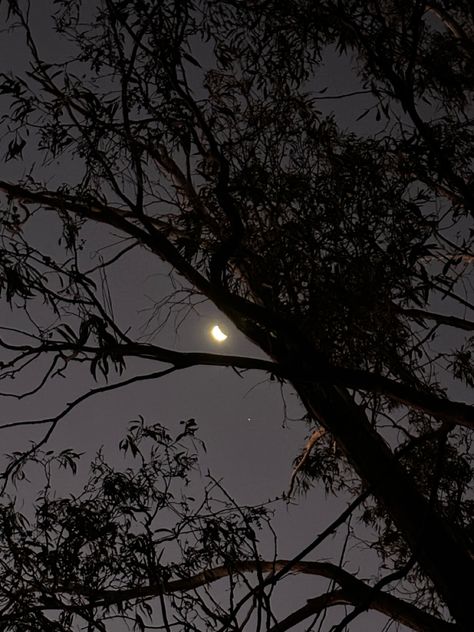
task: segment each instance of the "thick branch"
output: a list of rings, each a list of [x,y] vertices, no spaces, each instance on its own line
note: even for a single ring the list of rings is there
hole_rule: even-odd
[[[465,403],[442,398],[428,391],[423,391],[395,381],[383,376],[364,371],[341,368],[329,368],[327,374],[327,380],[320,380],[357,390],[380,393],[410,408],[414,408],[431,415],[438,419],[470,428],[474,428],[474,407]]]
[[[145,231],[137,222],[130,221],[134,214],[95,199],[87,204],[63,193],[46,190],[33,191],[23,186],[0,180],[0,191],[12,198],[27,203],[39,204],[60,211],[65,211],[109,225],[126,233],[169,264],[192,285],[210,299],[215,305],[235,322],[245,334],[251,327],[253,340],[258,337],[260,329],[255,327],[252,323],[258,323],[269,328],[288,329],[288,322],[266,309],[239,296],[231,294],[207,280],[192,263],[186,260],[174,245],[160,231],[155,229],[151,218],[147,218]],[[141,221],[136,215],[135,220]]]
[[[452,632],[456,629],[455,625],[441,620],[403,601],[385,593],[378,593],[371,598],[371,605],[366,609],[375,610],[404,625],[418,632]],[[268,632],[284,632],[294,627],[299,623],[310,617],[318,615],[329,607],[339,605],[358,605],[353,592],[349,589],[338,589],[308,600],[307,604],[292,613],[282,621],[271,628]],[[370,597],[371,588],[365,585],[362,591],[366,591],[366,598]]]
[[[150,344],[133,343],[119,344],[110,348],[117,356],[142,358],[171,364],[178,369],[200,365],[205,366],[222,366],[245,370],[262,370],[281,379],[296,378],[300,381],[311,383],[332,384],[358,390],[382,394],[410,408],[415,408],[438,419],[458,425],[474,428],[474,407],[464,403],[442,398],[428,391],[422,391],[413,387],[367,371],[328,366],[322,360],[310,367],[289,370],[280,363],[258,358],[201,352],[186,352],[176,351]],[[49,342],[36,347],[25,345],[14,346],[0,341],[1,345],[12,350],[17,350],[25,355],[28,351],[32,354],[43,352],[62,352],[69,351],[95,354],[102,350],[91,346]]]
[[[409,603],[382,591],[376,591],[370,586],[336,565],[324,562],[304,562],[292,563],[288,559],[274,561],[246,561],[233,563],[232,568],[221,566],[206,570],[191,577],[172,581],[123,590],[108,590],[96,592],[81,586],[73,586],[62,588],[58,592],[65,594],[86,596],[95,600],[95,606],[107,606],[135,599],[151,598],[164,594],[192,591],[234,574],[261,572],[274,575],[284,568],[290,568],[292,573],[311,575],[328,578],[336,582],[343,589],[310,600],[306,606],[298,610],[272,629],[272,632],[282,632],[327,606],[339,604],[351,604],[356,605],[362,602],[370,604],[368,608],[379,612],[418,632],[454,632],[455,626],[429,614]]]

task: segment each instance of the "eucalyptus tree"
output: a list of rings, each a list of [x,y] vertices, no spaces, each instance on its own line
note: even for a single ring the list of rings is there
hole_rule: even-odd
[[[34,391],[60,371],[63,376],[77,364],[114,381],[95,390],[109,390],[139,378],[127,367],[133,357],[157,362],[150,380],[193,366],[215,365],[258,371],[292,386],[301,400],[311,436],[295,467],[295,484],[324,484],[329,492],[353,495],[352,511],[375,533],[373,547],[392,572],[371,587],[339,569],[329,575],[341,588],[318,597],[271,629],[284,630],[338,602],[355,605],[344,624],[363,610],[376,608],[418,630],[471,629],[473,565],[470,437],[474,423],[474,408],[451,394],[473,384],[470,288],[473,232],[470,226],[474,205],[472,181],[474,16],[469,2],[309,2],[144,0],[58,1],[51,7],[51,35],[64,43],[64,53],[44,54],[45,36],[36,34],[26,3],[9,0],[7,20],[16,38],[24,38],[28,67],[9,69],[5,58],[2,72],[4,168],[18,176],[1,178],[2,204],[1,291],[12,310],[27,312],[31,326],[22,333],[4,328],[2,378],[11,379],[36,362],[51,360]],[[167,265],[182,303],[192,306],[204,298],[214,304],[242,333],[265,353],[267,359],[172,350],[141,338],[114,316],[109,300],[96,292],[99,283],[130,250],[145,252]],[[303,554],[262,576],[271,566],[243,567],[235,560],[226,570],[237,582],[249,568],[258,570],[261,592],[304,563]],[[61,420],[88,392],[50,420],[42,440],[12,460],[4,473],[5,481],[36,455]],[[99,248],[93,228],[108,247],[114,234],[113,256],[91,271],[88,255]],[[46,251],[37,233],[40,225],[62,230],[61,245]],[[350,68],[353,89],[336,93],[331,81]],[[381,588],[403,578],[409,596],[403,601]],[[244,624],[231,617],[222,628],[237,629]],[[175,304],[173,297],[163,297],[161,308]],[[355,114],[344,119],[340,103]],[[325,64],[335,64],[328,80]],[[324,574],[322,565],[308,572]]]

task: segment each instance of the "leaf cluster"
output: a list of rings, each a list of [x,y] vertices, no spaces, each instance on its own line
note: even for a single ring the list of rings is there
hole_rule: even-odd
[[[39,493],[30,513],[20,513],[15,498],[5,499],[0,507],[1,609],[0,619],[4,630],[17,632],[38,626],[45,629],[72,630],[79,621],[98,622],[106,616],[122,618],[150,615],[153,611],[146,601],[172,591],[172,583],[187,578],[220,564],[230,567],[236,561],[254,558],[257,534],[266,524],[269,515],[264,507],[237,507],[212,481],[205,485],[201,480],[196,487],[197,498],[184,490],[191,487],[191,476],[196,467],[197,427],[193,419],[182,423],[182,431],[175,438],[160,424],[148,425],[141,419],[131,423],[128,433],[118,447],[131,463],[123,469],[108,464],[101,450],[91,464],[89,478],[81,493],[59,496],[54,489],[59,468],[70,468],[76,475],[78,455],[69,450],[60,454],[38,452],[24,464],[24,471],[42,470],[47,486]],[[199,598],[194,605],[199,612]]]

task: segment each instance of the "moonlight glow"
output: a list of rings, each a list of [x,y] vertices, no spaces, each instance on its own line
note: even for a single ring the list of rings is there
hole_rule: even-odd
[[[228,337],[220,328],[218,325],[216,325],[212,327],[211,331],[211,335],[216,341],[221,342],[225,341]]]

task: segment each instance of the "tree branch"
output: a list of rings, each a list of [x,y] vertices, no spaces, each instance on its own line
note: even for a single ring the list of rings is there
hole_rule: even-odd
[[[415,308],[400,308],[399,313],[415,319],[426,320],[430,320],[442,325],[444,325],[468,331],[474,331],[474,322],[466,319],[454,316],[446,315]]]
[[[311,367],[286,368],[279,363],[263,359],[232,355],[225,355],[202,352],[180,352],[149,344],[131,342],[127,344],[118,344],[109,350],[119,355],[154,360],[170,364],[179,369],[200,365],[207,366],[223,366],[246,370],[262,370],[283,379],[293,379],[303,382],[338,385],[352,389],[381,394],[408,407],[417,409],[438,419],[470,428],[474,428],[474,407],[465,403],[442,398],[428,391],[422,391],[384,376],[362,370],[328,366],[321,360],[316,360]],[[49,342],[39,347],[31,347],[31,353],[46,352],[55,352],[68,350],[77,352],[94,353],[100,352],[100,348],[73,344]],[[22,345],[17,348],[24,353],[29,347]]]
[[[306,618],[332,605],[345,604],[355,605],[367,601],[369,609],[375,610],[418,632],[454,632],[455,626],[436,617],[399,598],[382,591],[374,591],[372,587],[336,565],[324,562],[305,561],[292,564],[290,560],[277,560],[275,561],[239,561],[232,564],[232,568],[220,566],[203,571],[191,577],[162,583],[121,590],[94,591],[82,586],[73,585],[59,588],[57,593],[85,596],[94,600],[94,607],[110,606],[118,603],[135,599],[146,599],[179,592],[189,592],[235,574],[262,572],[269,573],[269,579],[283,568],[290,568],[292,573],[324,577],[335,581],[342,589],[309,600],[306,606],[296,611],[280,623],[271,628],[271,632],[284,632]]]
[[[129,211],[107,204],[96,199],[86,203],[64,193],[45,190],[31,190],[24,186],[0,180],[0,191],[12,198],[27,203],[39,204],[58,211],[65,211],[106,224],[118,229],[135,238],[145,247],[175,268],[177,272],[212,301],[220,309],[235,322],[244,333],[251,327],[253,338],[259,337],[254,325],[255,321],[267,327],[288,330],[288,322],[266,309],[237,295],[233,295],[212,283],[191,263],[181,255],[177,248],[159,230],[155,229],[152,221],[146,221],[146,231],[138,224],[129,220],[133,218],[140,221],[137,216]]]

